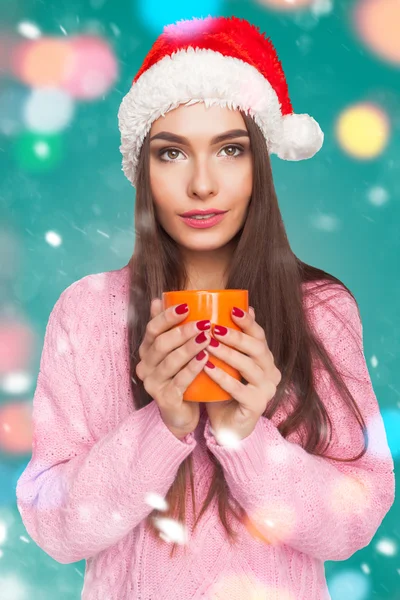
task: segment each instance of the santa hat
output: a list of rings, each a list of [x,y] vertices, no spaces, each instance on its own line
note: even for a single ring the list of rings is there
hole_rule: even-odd
[[[310,158],[321,148],[324,136],[317,122],[307,114],[294,114],[283,69],[271,41],[259,32],[259,28],[242,19],[235,17],[208,17],[202,19],[182,20],[166,26],[151,48],[133,81],[131,88],[122,100],[118,115],[121,138],[122,168],[127,178],[135,187],[137,163],[141,146],[154,121],[181,104],[189,105],[201,101],[207,106],[215,104],[235,110],[240,109],[251,116],[261,129],[266,140],[268,151],[285,160],[301,160]]]

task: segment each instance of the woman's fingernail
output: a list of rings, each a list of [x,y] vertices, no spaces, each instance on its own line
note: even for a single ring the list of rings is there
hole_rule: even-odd
[[[201,320],[196,323],[196,327],[201,331],[208,330],[212,327],[211,326],[210,320]]]
[[[204,343],[207,339],[207,337],[204,331],[202,333],[198,334],[196,338],[195,339],[196,343]]]
[[[222,336],[227,334],[228,330],[226,327],[218,325],[216,325],[215,327],[214,325],[213,332],[217,335],[218,335]]]
[[[232,312],[234,316],[239,317],[244,317],[244,313],[245,314],[240,308],[234,307],[233,306]]]
[[[180,314],[184,314],[184,313],[188,312],[189,309],[187,304],[186,303],[178,305],[175,309],[175,312],[180,315]]]

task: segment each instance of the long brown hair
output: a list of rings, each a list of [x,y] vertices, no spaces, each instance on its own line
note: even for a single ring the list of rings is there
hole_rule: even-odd
[[[322,456],[331,441],[326,435],[328,422],[332,435],[332,422],[315,388],[311,356],[316,356],[330,375],[360,425],[364,438],[364,449],[354,458],[327,457],[334,460],[347,461],[356,460],[364,455],[367,449],[368,439],[364,420],[353,397],[320,341],[313,335],[304,310],[302,284],[306,282],[319,282],[323,285],[338,284],[354,298],[350,290],[337,278],[298,259],[291,250],[278,205],[266,143],[263,134],[252,118],[240,110],[249,133],[253,159],[253,187],[246,220],[242,228],[236,235],[236,246],[230,262],[226,289],[247,289],[258,323],[263,326],[275,363],[282,375],[281,381],[263,416],[270,418],[285,399],[285,391],[290,387],[296,391],[297,403],[293,411],[277,428],[285,439],[292,432],[301,428],[307,432],[302,446],[309,453]],[[138,168],[135,210],[135,224],[136,236],[134,253],[129,262],[130,277],[129,320],[130,376],[134,406],[138,410],[153,401],[136,374],[136,366],[140,360],[138,350],[144,336],[147,323],[150,319],[150,303],[153,298],[161,298],[162,292],[185,289],[187,276],[178,245],[160,226],[155,216],[149,176],[149,134],[142,145]],[[185,500],[187,477],[189,471],[194,515],[195,508],[192,453],[180,465],[177,475],[166,496],[168,511],[153,510],[146,519],[149,527],[159,540],[158,530],[154,523],[159,516],[174,518],[177,512],[179,522],[184,524],[186,512]],[[207,452],[215,468],[207,497],[194,525],[194,530],[216,493],[218,497],[219,516],[231,542],[238,537],[227,522],[227,508],[241,521],[246,513],[239,505],[239,515],[229,503],[229,492],[220,463],[207,447]],[[171,555],[175,552],[177,544],[173,544]]]

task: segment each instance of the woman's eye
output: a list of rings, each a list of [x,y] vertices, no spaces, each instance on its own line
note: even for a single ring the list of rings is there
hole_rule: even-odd
[[[175,148],[168,148],[166,149],[162,149],[159,153],[159,157],[162,161],[167,162],[176,162],[176,156],[172,158],[169,159],[161,158],[165,155],[169,153],[176,153],[180,155],[181,151]],[[241,154],[244,150],[241,146],[235,145],[229,145],[224,147],[221,151],[226,151],[224,150],[231,149],[238,150],[240,154],[232,154],[228,153],[226,158],[235,158]]]
[[[239,150],[241,152],[243,152],[243,150],[240,146],[232,145],[228,145],[230,146],[225,146],[222,150],[230,149]],[[235,155],[228,155],[228,157],[233,158],[237,157],[235,156],[240,156],[237,154]]]
[[[160,159],[164,154],[171,153],[180,153],[180,151],[176,149],[164,149],[166,150],[162,150],[159,155]],[[173,158],[172,160],[167,160],[162,158],[161,160],[163,160],[166,162],[172,162],[176,159]]]

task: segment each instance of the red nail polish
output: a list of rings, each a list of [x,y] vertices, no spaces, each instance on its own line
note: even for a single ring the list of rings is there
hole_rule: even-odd
[[[210,320],[201,320],[196,323],[196,327],[201,331],[208,330],[212,327],[211,326]]]
[[[222,335],[220,336],[226,335],[228,331],[226,327],[218,325],[216,325],[213,330],[217,335]]]
[[[189,311],[188,306],[185,302],[184,304],[179,305],[175,308],[175,312],[180,315],[181,314],[183,314]]]
[[[240,309],[236,307],[233,307],[232,313],[236,316],[239,317],[243,317],[245,313]]]
[[[209,368],[215,368],[215,366],[211,361],[207,361],[206,366]]]
[[[195,342],[200,344],[205,342],[207,339],[207,337],[204,331],[197,335],[196,339],[195,337]]]

